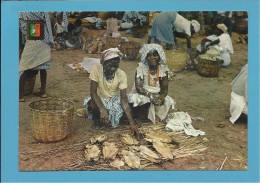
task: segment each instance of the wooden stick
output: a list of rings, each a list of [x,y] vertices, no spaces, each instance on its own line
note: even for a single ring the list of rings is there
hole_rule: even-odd
[[[226,156],[222,164],[217,170],[222,170],[223,167],[227,159],[227,156]]]

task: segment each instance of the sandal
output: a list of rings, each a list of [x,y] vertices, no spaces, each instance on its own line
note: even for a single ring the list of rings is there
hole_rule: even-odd
[[[21,97],[23,98],[19,98],[19,102],[25,102],[25,98]]]
[[[46,94],[41,92],[38,92],[33,94],[42,98],[47,98],[47,95]]]
[[[87,112],[85,108],[80,108],[82,109],[78,109],[76,112],[76,114],[79,118],[80,117],[86,118],[87,116]]]

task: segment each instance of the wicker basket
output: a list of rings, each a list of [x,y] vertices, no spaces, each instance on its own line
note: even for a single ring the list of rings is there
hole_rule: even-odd
[[[43,142],[52,142],[61,140],[67,137],[71,130],[72,123],[74,111],[74,106],[72,102],[66,99],[48,98],[30,103],[29,108],[30,106],[30,122],[32,130],[32,133],[36,140]]]
[[[198,74],[204,77],[218,77],[218,74],[221,66],[222,60],[217,59],[216,61],[215,61],[204,59],[199,56],[197,59],[197,68]]]
[[[32,94],[34,89],[36,77],[36,75],[32,76],[29,76],[31,77],[27,76],[26,81],[24,87],[24,95],[28,95]]]
[[[119,49],[124,55],[124,60],[132,60],[132,61],[136,59],[139,53],[139,51],[141,47],[140,43],[132,41],[128,41],[126,42],[122,42],[120,46],[119,45]]]

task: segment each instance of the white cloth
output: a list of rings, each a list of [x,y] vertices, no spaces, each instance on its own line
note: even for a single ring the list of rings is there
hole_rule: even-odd
[[[234,124],[237,119],[239,118],[242,113],[247,114],[248,114],[248,107],[244,96],[241,96],[232,91],[231,94],[230,111],[231,116],[229,120],[230,120],[230,122]]]
[[[57,22],[54,26],[54,28],[57,34],[59,34],[63,32],[63,28],[62,25],[61,25],[58,23]]]
[[[176,18],[176,19],[173,24],[173,26],[177,32],[182,32],[188,34],[190,36],[191,36],[191,32],[190,27],[191,22],[182,16],[177,13]]]
[[[205,131],[204,133],[203,131],[194,129],[194,128],[191,123],[192,123],[192,121],[190,115],[186,112],[175,112],[168,115],[166,120],[167,124],[165,128],[168,131],[184,131],[186,135],[193,136],[205,135]]]
[[[194,28],[194,31],[197,33],[200,29],[200,25],[198,21],[194,20],[192,20],[191,23]]]

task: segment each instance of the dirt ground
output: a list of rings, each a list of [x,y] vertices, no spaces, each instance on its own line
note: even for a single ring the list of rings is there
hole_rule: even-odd
[[[205,136],[192,137],[186,139],[194,140],[198,143],[202,143],[207,149],[198,155],[194,154],[187,156],[176,158],[172,161],[166,161],[158,164],[154,164],[143,167],[142,170],[214,170],[218,169],[227,170],[247,170],[248,166],[247,149],[247,118],[240,118],[233,126],[228,119],[230,116],[229,109],[231,88],[230,83],[243,66],[248,62],[248,49],[247,44],[237,43],[236,38],[237,34],[233,32],[232,39],[235,53],[231,56],[232,62],[228,68],[221,68],[218,77],[212,78],[202,77],[195,71],[186,71],[176,72],[172,80],[169,84],[169,91],[168,95],[174,98],[176,102],[178,111],[184,111],[189,113],[193,117],[199,117],[205,120],[193,120],[192,124],[195,128],[206,132]],[[96,130],[92,129],[93,121],[78,117],[74,114],[71,132],[67,138],[59,142],[43,143],[36,141],[31,132],[30,119],[29,104],[34,101],[41,99],[33,95],[25,97],[26,101],[19,104],[19,171],[26,171],[57,170],[114,170],[114,168],[107,166],[97,166],[84,161],[84,149],[90,138],[95,134],[100,134],[104,132]],[[62,50],[60,51],[52,51],[52,68],[48,71],[47,92],[48,97],[60,97],[68,99],[74,103],[75,111],[82,106],[84,98],[89,95],[89,90],[90,80],[86,72],[77,72],[66,65],[76,62],[82,62],[85,56],[94,57],[98,58],[98,55],[90,55],[81,50]],[[134,74],[138,61],[122,61],[120,64],[121,69],[127,73],[128,79],[128,93],[131,89],[134,81]],[[127,124],[121,124],[117,129],[113,129],[105,132],[112,135],[121,133],[123,130],[128,131]],[[191,40],[194,48],[205,35],[198,35]],[[131,37],[131,35],[126,35],[130,40],[134,40],[142,43],[146,43],[147,37],[140,39]],[[39,89],[39,76],[37,76],[35,90]],[[185,134],[176,134],[176,138],[179,136],[185,136]],[[140,122],[140,126],[148,124]],[[149,124],[152,129],[153,125]]]

